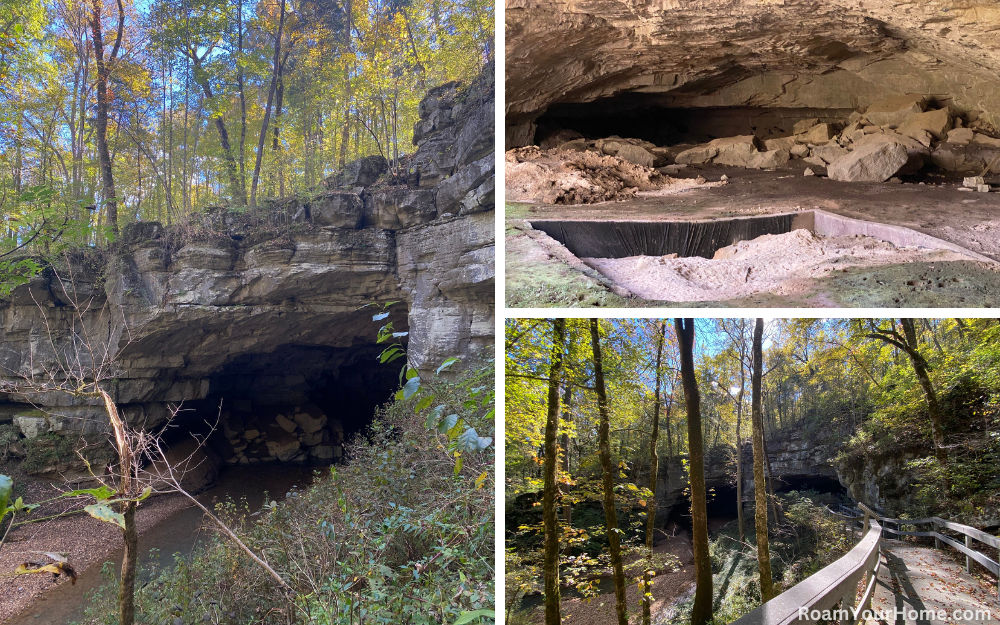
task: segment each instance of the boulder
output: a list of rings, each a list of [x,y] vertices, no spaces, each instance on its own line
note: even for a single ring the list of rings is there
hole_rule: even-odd
[[[966,128],[956,128],[951,130],[947,134],[947,143],[959,145],[968,145],[974,138],[976,133],[972,129]]]
[[[431,221],[437,217],[437,211],[432,190],[419,189],[415,190],[400,186],[376,190],[366,197],[364,203],[364,227],[392,230],[407,228]]]
[[[588,148],[589,142],[585,139],[575,139],[577,140],[568,141],[557,146],[557,150],[581,152],[585,152]]]
[[[790,149],[790,154],[794,156],[802,158],[808,156],[810,152],[810,148],[806,145],[802,144],[797,144]]]
[[[308,452],[310,457],[314,458],[319,461],[332,461],[334,458],[334,447],[330,445],[316,445],[318,446],[311,447]]]
[[[918,172],[925,164],[925,156],[929,156],[929,149],[911,137],[904,135],[897,134],[891,130],[885,133],[873,135],[867,135],[861,140],[854,144],[855,149],[864,145],[881,144],[885,142],[893,142],[903,146],[907,150],[908,158],[907,164],[897,173],[902,174],[913,174]]]
[[[293,418],[297,425],[306,433],[313,433],[319,431],[326,425],[328,420],[326,415],[315,405],[310,403],[304,405],[300,408],[297,408]]]
[[[746,167],[750,167],[754,157],[759,151],[759,141],[755,135],[745,135],[715,139],[709,143],[708,147],[717,149],[718,153],[712,161],[717,164]]]
[[[297,427],[297,424],[282,414],[278,414],[276,417],[276,421],[278,425],[288,433],[293,433]]]
[[[28,439],[34,439],[40,435],[50,431],[49,419],[45,416],[33,416],[19,415],[14,417],[14,423],[20,430],[23,436]]]
[[[544,150],[557,147],[564,143],[578,139],[582,139],[583,135],[575,130],[569,129],[560,129],[545,137],[539,144],[539,147]]]
[[[891,141],[885,141],[880,143],[872,143],[859,147],[850,153],[836,160],[828,166],[827,171],[829,178],[840,181],[849,182],[883,182],[896,174],[907,164],[908,156],[906,148],[901,144]]]
[[[797,144],[795,137],[789,136],[790,137],[785,137],[766,139],[763,141],[765,149],[768,151],[784,149],[785,150],[792,150]]]
[[[795,138],[799,143],[819,145],[827,143],[832,138],[836,135],[836,129],[832,124],[826,123],[821,123],[813,126],[805,132],[796,135]]]
[[[827,164],[831,163],[837,159],[847,154],[848,150],[835,144],[816,147],[812,149],[811,154],[812,156],[817,157]]]
[[[652,168],[658,159],[644,148],[630,144],[623,144],[618,150],[616,156],[621,159],[625,160],[634,164]]]
[[[897,126],[901,124],[911,115],[921,113],[926,110],[926,103],[922,95],[916,94],[910,94],[891,98],[877,102],[868,107],[865,113],[866,119],[872,124],[878,126]]]
[[[815,156],[810,156],[803,159],[802,158],[803,162],[807,163],[816,167],[825,169],[828,164],[819,157]]]
[[[957,172],[965,170],[963,166],[966,161],[966,157],[963,152],[945,147],[941,147],[933,151],[930,156],[931,162],[940,169],[947,171]]]
[[[771,169],[779,167],[786,164],[790,157],[790,153],[784,149],[779,149],[756,153],[752,156],[747,166],[748,168],[759,169]]]
[[[792,133],[795,135],[805,133],[815,126],[820,123],[819,118],[808,118],[796,122],[793,126]]]
[[[952,118],[947,109],[939,109],[920,113],[916,113],[909,116],[898,127],[899,134],[910,136],[924,143],[921,139],[924,133],[928,133],[936,139],[941,140],[947,138],[948,131],[953,128]]]
[[[1000,148],[1000,140],[981,133],[975,133],[975,134],[971,142],[974,145],[995,148]]]
[[[274,457],[283,462],[289,462],[299,453],[301,446],[299,439],[281,428],[272,426],[267,431],[268,436],[265,442],[267,451],[270,456]]]
[[[681,152],[675,157],[675,164],[702,164],[710,161],[719,154],[718,148],[705,145],[688,149]]]
[[[316,225],[352,229],[359,229],[363,226],[364,212],[364,203],[358,194],[347,191],[326,191],[313,198],[309,204],[309,213],[312,223]]]

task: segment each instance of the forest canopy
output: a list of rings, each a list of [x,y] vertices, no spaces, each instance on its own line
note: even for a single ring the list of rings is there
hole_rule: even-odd
[[[493,61],[493,0],[9,0],[0,0],[0,207],[5,223],[4,253],[43,231],[41,238],[72,235],[93,244],[114,236],[119,226],[137,220],[179,221],[189,214],[214,205],[246,206],[264,198],[278,198],[306,192],[352,159],[377,154],[387,159],[392,173],[404,170],[421,99],[429,88],[455,80],[470,81]]]

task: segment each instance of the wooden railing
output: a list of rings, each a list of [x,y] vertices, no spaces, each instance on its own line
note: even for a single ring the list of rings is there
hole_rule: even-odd
[[[965,555],[966,572],[971,572],[973,560],[998,577],[998,597],[1000,597],[1000,564],[981,552],[973,549],[973,540],[1000,550],[1000,537],[993,536],[975,528],[936,517],[916,519],[899,519],[880,517],[862,504],[859,506],[881,522],[883,526],[883,535],[934,537],[935,548],[940,549],[943,542]],[[937,531],[938,528],[951,530],[964,536],[964,544],[953,538]],[[927,525],[928,531],[902,531],[903,526],[918,526]],[[889,524],[895,525],[895,529],[886,526]]]
[[[732,625],[789,625],[795,623],[814,623],[821,619],[816,615],[826,611],[833,611],[838,604],[843,611],[838,619],[842,625],[857,625],[870,607],[880,564],[879,549],[882,527],[868,510],[863,517],[861,541],[847,554],[808,578],[735,621]],[[865,590],[860,602],[860,608],[855,612],[858,583],[865,579]]]

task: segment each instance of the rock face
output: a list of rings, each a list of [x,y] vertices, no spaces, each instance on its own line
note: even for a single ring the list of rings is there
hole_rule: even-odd
[[[837,486],[838,473],[833,460],[837,450],[833,444],[818,441],[806,436],[799,430],[786,435],[777,436],[768,441],[768,453],[776,490],[805,489],[820,484],[824,486]],[[657,515],[658,523],[664,523],[676,507],[689,505],[685,491],[688,486],[688,477],[681,458],[674,458],[671,463],[662,462],[658,478],[657,495],[658,506]],[[735,516],[736,460],[735,449],[727,446],[710,449],[706,454],[705,466],[706,476],[706,489],[716,489],[716,497],[732,497],[732,508]],[[745,440],[742,453],[743,471],[743,497],[745,504],[752,506],[754,500],[753,457],[752,444]]]
[[[416,127],[415,182],[412,186],[372,183],[384,169],[384,159],[361,159],[309,200],[283,200],[270,206],[271,229],[247,222],[242,213],[217,208],[183,231],[145,222],[126,227],[110,257],[73,259],[77,298],[91,303],[84,317],[94,344],[115,346],[121,354],[109,370],[108,389],[130,423],[154,427],[165,422],[178,403],[202,408],[211,416],[227,413],[220,424],[229,448],[215,451],[227,461],[266,457],[292,461],[332,460],[343,456],[346,415],[311,408],[294,411],[327,388],[343,394],[322,396],[327,407],[363,403],[370,419],[372,407],[388,399],[397,365],[378,365],[375,338],[379,325],[391,321],[395,330],[411,332],[400,340],[408,349],[409,362],[423,372],[432,372],[446,356],[468,359],[491,347],[494,339],[493,88],[491,71],[468,86],[452,84],[432,90],[420,105],[421,118]],[[55,352],[67,347],[67,329],[75,323],[70,294],[50,270],[0,302],[0,382],[57,368]],[[0,394],[0,422],[19,417],[26,432],[91,433],[103,430],[108,420],[99,401],[56,395]],[[378,325],[365,304],[400,301]],[[436,150],[446,145],[454,156],[447,166],[438,162]]]
[[[615,0],[593,0],[583,3],[560,0],[508,0],[506,7],[506,137],[507,149],[532,143],[538,118],[556,104],[585,103],[623,95],[620,111],[633,110],[639,104],[669,108],[766,107],[802,110],[802,119],[820,117],[808,109],[854,109],[892,98],[900,99],[893,110],[871,111],[869,118],[877,125],[893,123],[899,115],[923,111],[922,103],[909,95],[947,94],[948,102],[957,112],[978,114],[995,127],[1000,127],[1000,86],[995,79],[995,68],[1000,67],[1000,5],[986,0],[943,0],[901,4],[892,0],[667,0],[650,3],[628,3]]]

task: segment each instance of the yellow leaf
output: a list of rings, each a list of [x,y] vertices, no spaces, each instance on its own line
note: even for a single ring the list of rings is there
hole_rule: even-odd
[[[485,471],[478,476],[475,482],[476,489],[480,489],[483,486],[489,472]]]
[[[638,503],[641,506],[645,507],[646,505],[646,501],[644,500],[639,500]]]

